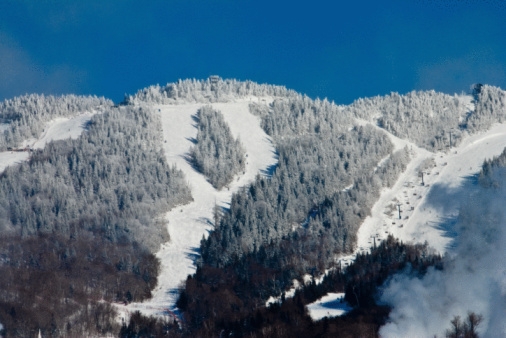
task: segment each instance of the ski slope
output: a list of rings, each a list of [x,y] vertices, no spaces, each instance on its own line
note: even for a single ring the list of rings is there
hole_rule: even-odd
[[[276,152],[271,140],[260,127],[260,119],[249,112],[249,103],[255,101],[267,104],[272,102],[272,98],[251,98],[226,103],[213,103],[211,107],[221,111],[235,138],[239,137],[246,151],[246,167],[244,173],[235,177],[230,185],[218,191],[198,172],[187,161],[188,152],[197,134],[195,122],[192,118],[203,104],[162,105],[153,107],[160,113],[164,140],[164,150],[168,163],[183,171],[191,187],[193,202],[173,209],[165,215],[171,240],[164,244],[156,255],[161,260],[161,271],[158,277],[158,284],[151,299],[142,303],[131,303],[126,306],[118,305],[120,316],[128,317],[128,312],[139,310],[144,314],[161,316],[176,310],[175,305],[178,295],[178,289],[188,276],[196,271],[194,261],[199,255],[200,242],[213,228],[213,209],[215,205],[228,208],[232,194],[241,187],[253,181],[257,174],[266,174],[266,170],[277,163]]]
[[[68,139],[68,138],[77,139],[85,129],[87,124],[98,111],[92,111],[90,112],[85,112],[70,118],[57,118],[47,123],[43,133],[38,139],[32,139],[26,140],[21,144],[20,148],[43,149],[47,143],[52,141]],[[28,160],[29,156],[29,151],[6,151],[4,152],[0,152],[0,174],[7,167]]]
[[[419,243],[426,242],[440,254],[450,253],[458,234],[454,232],[453,226],[462,204],[477,188],[472,182],[472,177],[480,172],[483,161],[499,155],[506,147],[506,124],[496,124],[487,131],[468,137],[457,147],[449,148],[444,152],[432,153],[409,142],[388,134],[397,149],[406,146],[410,149],[411,161],[406,169],[392,188],[383,189],[380,197],[371,210],[371,215],[365,219],[358,232],[357,248],[353,254],[339,257],[338,262],[344,267],[352,263],[357,253],[369,251],[375,244],[379,244],[390,234],[404,242]],[[425,159],[433,159],[436,165],[424,171],[424,186],[419,175],[419,167]],[[337,302],[339,295],[327,294],[324,302]],[[328,316],[341,316],[345,311],[328,309]],[[312,318],[318,320],[321,313],[309,310]],[[399,220],[398,204],[400,204],[401,216]],[[307,307],[314,309],[315,303]]]
[[[71,118],[58,118],[52,121],[47,124],[44,132],[39,139],[35,141],[31,144],[31,148],[36,149],[40,149],[44,148],[46,144],[52,141],[71,138],[72,139],[77,139],[85,129],[92,117],[97,112],[87,112]]]
[[[390,234],[406,242],[421,243],[426,242],[438,252],[443,254],[449,250],[456,235],[452,228],[452,222],[457,216],[462,202],[473,192],[474,188],[470,181],[473,175],[478,174],[484,161],[500,154],[506,146],[506,124],[495,125],[487,131],[466,138],[458,147],[454,147],[444,152],[432,153],[408,143],[411,153],[412,159],[408,167],[391,189],[384,189],[380,198],[373,207],[371,216],[367,217],[360,229],[358,235],[357,252],[369,250],[374,244],[375,238],[377,244]],[[419,175],[419,166],[425,159],[434,159],[435,166],[424,170],[424,186]],[[350,262],[354,255],[341,258],[345,264]],[[398,204],[400,204],[401,216],[399,220]]]

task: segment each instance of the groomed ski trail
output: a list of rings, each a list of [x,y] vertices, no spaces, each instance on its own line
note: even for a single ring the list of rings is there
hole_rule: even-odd
[[[246,167],[244,173],[237,175],[229,185],[218,191],[208,182],[204,176],[195,170],[187,160],[188,152],[197,134],[196,123],[192,118],[204,104],[159,105],[154,107],[161,117],[164,141],[163,146],[168,163],[183,171],[191,187],[193,202],[186,205],[176,207],[165,215],[171,240],[164,244],[156,255],[161,260],[161,269],[158,279],[158,284],[151,299],[141,303],[132,303],[126,306],[117,305],[120,310],[131,312],[138,310],[144,314],[157,316],[170,315],[177,310],[175,306],[178,295],[178,289],[188,276],[196,271],[194,260],[198,257],[201,238],[213,230],[213,209],[216,204],[228,209],[232,194],[241,187],[253,181],[257,174],[265,174],[268,169],[277,163],[276,151],[269,136],[261,129],[259,117],[252,115],[249,110],[249,104],[253,101],[269,104],[273,98],[256,98],[252,97],[228,103],[214,103],[209,105],[222,113],[235,138],[239,137],[246,151]]]

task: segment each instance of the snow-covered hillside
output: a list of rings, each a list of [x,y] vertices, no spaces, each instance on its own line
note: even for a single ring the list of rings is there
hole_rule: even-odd
[[[270,139],[260,127],[258,118],[249,113],[249,102],[254,101],[268,103],[272,98],[252,98],[226,103],[213,103],[213,108],[221,111],[235,136],[240,138],[246,149],[247,157],[246,169],[243,175],[238,175],[228,188],[218,191],[207,182],[204,176],[197,172],[188,161],[188,152],[197,133],[192,117],[203,104],[199,103],[172,105],[154,105],[162,118],[165,152],[168,162],[183,170],[192,188],[193,202],[172,210],[166,215],[171,241],[163,245],[157,255],[163,264],[157,287],[151,300],[143,303],[135,303],[118,307],[128,312],[139,310],[143,313],[161,315],[174,310],[179,288],[189,274],[195,271],[194,261],[198,257],[200,241],[213,227],[213,206],[218,205],[226,208],[233,192],[252,181],[254,177],[276,163],[275,149]],[[443,152],[433,153],[419,147],[411,142],[400,139],[385,131],[397,150],[408,147],[412,161],[393,187],[385,189],[360,228],[355,254],[337,258],[343,266],[350,264],[357,252],[364,252],[382,241],[390,234],[404,241],[427,243],[440,253],[446,252],[451,246],[456,234],[452,230],[452,221],[457,215],[459,207],[467,194],[466,188],[472,189],[466,182],[469,177],[478,172],[483,161],[501,153],[506,144],[506,125],[497,125],[488,131],[468,137],[456,148],[447,149]],[[371,123],[357,119],[357,124],[363,125]],[[335,311],[328,310],[335,315],[341,314],[343,310]],[[423,167],[424,163],[435,163],[435,166]],[[424,173],[424,185],[419,171]],[[402,212],[399,220],[399,206]],[[452,195],[451,191],[460,192]]]
[[[270,139],[261,128],[259,118],[250,113],[249,104],[254,101],[267,104],[273,100],[268,97],[260,98],[253,97],[226,103],[215,103],[211,106],[222,113],[235,138],[239,137],[246,151],[246,167],[244,173],[235,177],[230,185],[217,192],[202,174],[196,171],[188,161],[188,153],[197,132],[193,118],[202,104],[160,105],[154,106],[161,116],[163,132],[165,153],[169,164],[175,165],[184,172],[192,190],[193,202],[183,206],[175,208],[166,214],[171,242],[165,243],[157,254],[162,264],[161,272],[158,278],[158,285],[151,300],[143,303],[132,303],[125,307],[118,307],[130,311],[139,310],[144,313],[157,315],[166,314],[168,310],[173,311],[178,295],[178,288],[188,275],[195,272],[194,260],[198,257],[200,241],[213,227],[213,209],[216,204],[226,209],[233,192],[252,181],[257,174],[268,174],[267,170],[277,162],[275,149]]]
[[[455,231],[454,226],[461,207],[477,188],[471,178],[479,172],[484,161],[500,154],[506,146],[506,124],[496,124],[487,131],[469,136],[457,147],[448,148],[441,152],[433,153],[421,148],[410,142],[396,137],[386,131],[396,149],[408,147],[411,158],[410,164],[392,187],[383,189],[380,197],[371,210],[371,215],[365,219],[359,230],[356,249],[353,254],[338,257],[337,261],[344,267],[352,263],[357,253],[369,251],[372,247],[391,235],[405,242],[418,243],[426,242],[440,254],[451,253],[458,235]],[[327,307],[326,311],[328,316],[338,316],[344,313],[341,307]],[[339,296],[329,294],[326,302],[336,302]],[[285,294],[290,297],[294,293],[293,289]],[[358,120],[360,126],[370,122]],[[271,297],[266,304],[274,302],[276,298]],[[423,185],[420,173],[423,172]]]
[[[505,280],[504,262],[506,243],[504,237],[504,201],[505,197],[504,178],[498,175],[497,185],[490,187],[479,183],[475,176],[481,165],[480,159],[489,158],[502,152],[506,145],[506,125],[494,125],[487,133],[465,139],[461,147],[438,159],[447,163],[440,174],[441,178],[433,181],[428,195],[413,218],[417,222],[411,225],[413,236],[418,232],[432,232],[434,237],[447,234],[446,242],[448,255],[444,258],[444,270],[431,269],[424,277],[415,278],[407,273],[394,276],[382,289],[381,300],[393,308],[388,321],[379,334],[386,337],[428,336],[443,335],[454,315],[465,319],[471,311],[484,319],[478,329],[479,335],[485,337],[505,337],[506,327],[503,316],[506,311],[504,290]],[[439,228],[440,235],[432,229]]]
[[[405,171],[397,176],[402,169],[398,170],[392,180],[379,186],[375,192],[388,184],[392,187],[382,189],[379,198],[372,207],[370,216],[357,220],[355,230],[361,224],[357,234],[356,246],[353,254],[339,257],[328,255],[343,267],[349,265],[359,253],[368,251],[391,235],[405,242],[420,243],[426,242],[439,254],[454,253],[459,234],[456,225],[460,209],[478,189],[473,177],[480,171],[483,161],[499,155],[506,146],[506,124],[495,124],[486,131],[479,132],[466,130],[464,124],[460,125],[458,146],[451,148],[447,138],[439,137],[437,147],[427,148],[415,138],[402,139],[381,128],[374,116],[366,121],[357,115],[347,115],[346,126],[350,132],[358,129],[352,125],[365,126],[380,136],[378,145],[388,144],[385,134],[394,146],[394,151],[406,149],[410,159]],[[176,305],[180,290],[187,277],[196,271],[195,261],[199,258],[201,241],[214,229],[214,207],[229,208],[232,194],[253,181],[257,175],[270,175],[277,164],[277,151],[271,139],[262,128],[261,123],[268,130],[269,125],[259,119],[266,116],[268,109],[263,109],[275,99],[269,96],[261,97],[243,96],[224,103],[211,103],[212,109],[220,111],[234,138],[239,138],[245,150],[245,169],[240,171],[229,184],[220,190],[215,189],[190,161],[190,148],[194,145],[197,134],[196,113],[205,103],[187,103],[183,100],[166,104],[133,102],[133,108],[148,106],[148,111],[160,115],[163,148],[168,164],[182,170],[191,190],[192,202],[174,207],[162,217],[168,228],[170,240],[162,245],[156,255],[160,259],[161,267],[157,286],[152,292],[153,297],[141,303],[114,304],[119,311],[119,320],[128,318],[130,313],[137,310],[147,315],[175,317]],[[29,159],[31,149],[42,149],[51,141],[79,137],[96,111],[90,111],[68,118],[56,118],[45,124],[42,133],[35,139],[28,139],[21,143],[19,148],[0,153],[0,174],[6,167]],[[342,294],[330,293],[307,307],[313,319],[318,320],[326,316],[339,316],[351,309],[341,300]],[[367,166],[366,171],[373,174],[392,159],[389,148],[376,158],[371,167]],[[474,111],[474,103],[469,96],[461,96],[463,110]],[[311,122],[310,114],[302,115],[305,110],[300,109],[301,120]],[[252,102],[259,105],[254,115],[249,109]],[[294,130],[303,134],[304,128],[294,123]],[[353,190],[353,185],[339,187],[339,191]],[[271,134],[275,137],[284,135],[284,129],[275,129],[282,135]],[[285,297],[292,297],[295,289],[285,293]],[[326,119],[318,128],[332,124]],[[267,304],[279,300],[271,296]],[[364,216],[375,199],[371,198]],[[277,100],[271,107],[270,114],[275,110]],[[315,109],[313,113],[319,118],[321,113]],[[313,278],[307,275],[303,278],[307,282]],[[0,132],[7,127],[5,123],[0,126]],[[301,286],[295,279],[293,288]],[[424,137],[431,138],[430,129]],[[279,292],[285,287],[286,283],[275,291]],[[283,159],[283,148],[280,143],[280,152]],[[277,175],[285,167],[279,166]],[[288,120],[299,118],[289,115]],[[320,143],[333,145],[327,140]],[[443,150],[430,152],[445,146]],[[366,196],[371,190],[364,189]],[[466,119],[462,114],[460,123]],[[287,111],[292,108],[287,104]]]
[[[38,139],[30,139],[23,142],[21,149],[25,148],[36,149],[42,149],[48,143],[52,141],[61,140],[70,138],[77,139],[85,129],[87,124],[96,113],[96,111],[85,112],[74,117],[68,118],[57,118],[47,123],[43,133]],[[4,152],[0,152],[0,173],[7,167],[16,163],[27,160],[29,157],[29,151],[6,151]]]
[[[424,243],[426,241],[441,254],[445,253],[450,247],[455,236],[452,230],[452,220],[457,216],[460,207],[473,188],[468,182],[471,176],[478,173],[484,160],[489,159],[500,154],[506,146],[506,125],[500,124],[485,132],[471,136],[464,140],[459,147],[448,149],[444,152],[432,153],[400,140],[396,140],[396,144],[407,144],[412,153],[412,161],[397,183],[390,189],[385,189],[372,210],[372,215],[365,220],[359,231],[357,247],[358,251],[367,250],[374,244],[374,237],[378,242],[390,234],[404,241]],[[434,159],[435,166],[425,169],[423,177],[424,186],[419,172],[422,161]],[[343,262],[347,263],[353,257],[342,257]],[[398,204],[400,204],[401,218],[399,220]]]

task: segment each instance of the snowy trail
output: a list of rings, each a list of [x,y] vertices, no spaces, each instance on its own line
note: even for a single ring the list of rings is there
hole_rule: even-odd
[[[157,255],[161,262],[161,270],[158,280],[158,284],[151,299],[142,303],[132,303],[125,307],[118,306],[131,312],[137,310],[149,315],[161,315],[166,314],[168,310],[174,310],[178,295],[177,289],[186,279],[188,275],[195,272],[194,260],[198,255],[201,240],[213,227],[213,218],[212,211],[215,203],[223,207],[228,207],[232,193],[253,180],[256,175],[276,164],[275,149],[270,139],[261,128],[259,118],[249,112],[250,99],[229,103],[218,103],[212,104],[213,108],[220,110],[229,126],[234,137],[239,137],[245,148],[247,156],[245,173],[235,177],[229,187],[218,191],[207,182],[204,176],[194,170],[185,158],[197,133],[192,117],[203,104],[164,105],[155,107],[160,113],[164,137],[164,149],[169,165],[175,165],[185,173],[187,179],[190,184],[194,201],[186,205],[175,208],[167,213],[168,229],[171,238],[169,242],[164,244]]]
[[[47,143],[56,140],[61,140],[70,138],[77,139],[85,128],[87,124],[96,113],[97,112],[87,112],[71,118],[58,118],[50,122],[46,126],[45,131],[40,138],[31,145],[32,148],[37,149],[43,149]]]
[[[426,196],[422,200],[419,208],[415,209],[410,220],[407,224],[404,235],[398,237],[405,240],[416,239],[419,243],[427,240],[429,244],[442,254],[451,248],[453,240],[451,223],[458,215],[460,207],[465,199],[474,192],[476,186],[465,182],[466,180],[480,171],[484,160],[500,155],[506,146],[506,124],[494,126],[486,132],[468,137],[458,148],[453,148],[448,154],[438,153],[434,156],[437,166],[432,171],[431,175],[427,176],[426,182],[431,185]],[[439,171],[439,175],[433,174]]]
[[[21,148],[28,147],[34,149],[43,149],[47,143],[57,140],[61,140],[70,138],[75,139],[79,137],[85,128],[87,123],[91,120],[92,116],[96,114],[96,110],[91,112],[86,112],[70,118],[58,118],[47,123],[44,133],[37,139],[32,139],[26,140],[22,143]],[[6,152],[0,152],[0,173],[7,167],[25,161],[29,159],[29,152],[4,151]]]
[[[5,152],[0,152],[0,173],[4,171],[6,167],[28,160],[29,156],[29,152],[15,152],[7,151]]]
[[[380,197],[373,207],[370,216],[365,219],[358,232],[357,249],[354,254],[339,258],[345,266],[354,259],[356,253],[368,251],[374,244],[378,244],[390,234],[404,241],[422,243],[426,241],[441,254],[445,253],[451,246],[455,235],[451,231],[451,224],[444,224],[457,216],[461,204],[466,197],[473,193],[473,186],[465,183],[468,178],[478,173],[484,160],[489,159],[500,154],[506,146],[506,124],[495,125],[487,131],[468,137],[458,146],[445,153],[441,152],[435,153],[422,149],[407,141],[399,139],[389,133],[396,149],[408,145],[412,158],[407,168],[392,188],[383,190]],[[431,158],[435,159],[436,167],[425,170],[424,181],[426,185],[421,185],[421,179],[418,175],[418,169],[423,160]],[[398,215],[397,203],[401,203],[401,220]]]

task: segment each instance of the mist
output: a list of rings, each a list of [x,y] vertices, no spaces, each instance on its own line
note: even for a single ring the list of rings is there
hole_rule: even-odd
[[[472,190],[461,208],[455,227],[458,234],[453,247],[444,257],[444,267],[442,271],[432,269],[422,278],[410,275],[409,270],[395,276],[384,285],[380,300],[393,308],[386,325],[381,328],[380,333],[381,337],[444,337],[446,329],[450,329],[450,322],[456,315],[464,319],[470,311],[482,315],[484,320],[477,329],[481,337],[506,337],[506,263],[506,237],[504,229],[506,222],[506,210],[504,202],[506,198],[506,171],[503,167],[494,174],[495,185],[488,187],[480,186]]]

